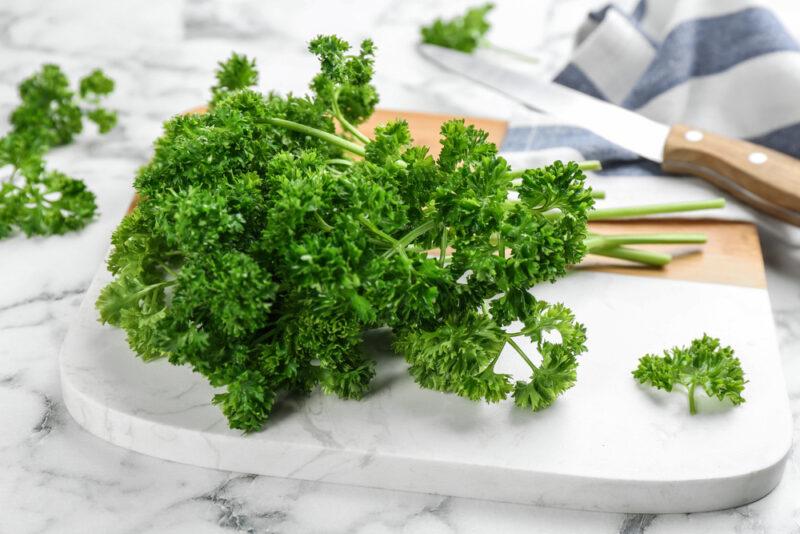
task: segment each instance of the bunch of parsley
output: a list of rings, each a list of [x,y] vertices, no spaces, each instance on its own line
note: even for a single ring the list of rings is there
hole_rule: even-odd
[[[427,147],[413,146],[407,123],[398,120],[379,127],[369,139],[356,126],[371,114],[379,98],[372,84],[374,46],[368,39],[354,55],[347,44],[333,35],[314,39],[309,50],[320,58],[321,70],[311,83],[311,96],[263,94],[250,88],[257,81],[256,63],[238,54],[221,64],[208,113],[175,117],[166,123],[152,161],[141,169],[134,183],[141,200],[115,231],[108,266],[115,277],[97,299],[101,320],[125,329],[131,348],[145,360],[164,358],[177,365],[189,365],[225,391],[213,397],[234,429],[260,430],[282,393],[307,393],[316,387],[349,400],[366,395],[376,363],[359,349],[363,331],[387,325],[393,329],[397,351],[408,361],[411,375],[423,387],[495,403],[512,395],[516,405],[532,410],[544,409],[575,382],[578,356],[585,351],[586,332],[567,307],[538,300],[527,291],[538,283],[555,281],[590,250],[611,255],[629,254],[624,237],[611,242],[586,230],[594,200],[578,164],[557,162],[544,168],[513,172],[484,132],[455,119],[441,125],[441,155],[432,158]],[[515,381],[494,367],[507,344],[530,366],[529,380]],[[525,353],[516,340],[522,335],[531,339],[539,355]],[[661,261],[662,257],[642,250],[642,261]]]
[[[82,180],[72,178],[60,172],[46,170],[44,156],[50,148],[70,143],[82,130],[85,119],[96,123],[101,133],[107,133],[116,123],[116,114],[99,105],[102,98],[113,91],[114,82],[99,70],[95,70],[80,80],[77,93],[71,90],[66,76],[57,65],[44,65],[41,70],[23,81],[18,88],[22,103],[10,115],[11,131],[0,139],[0,169],[7,170],[0,177],[0,238],[6,237],[18,229],[29,236],[61,234],[82,228],[92,220],[96,211],[95,197]]]

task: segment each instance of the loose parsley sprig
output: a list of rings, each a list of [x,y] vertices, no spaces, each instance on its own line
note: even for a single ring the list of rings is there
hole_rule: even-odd
[[[739,359],[735,357],[731,347],[721,345],[720,340],[704,334],[702,338],[693,340],[689,347],[675,347],[666,351],[662,357],[649,354],[642,357],[637,368],[632,373],[635,379],[643,384],[648,384],[656,388],[671,392],[675,386],[681,385],[686,388],[689,404],[689,410],[692,415],[696,414],[695,392],[698,387],[703,389],[709,397],[715,397],[721,400],[728,400],[736,406],[746,401],[741,394],[746,383]]]
[[[80,80],[77,94],[70,89],[67,77],[57,65],[44,65],[41,70],[22,82],[18,88],[22,102],[10,115],[12,131],[0,139],[0,168],[8,171],[0,175],[0,238],[7,237],[17,229],[29,236],[61,234],[82,228],[94,217],[96,210],[95,197],[82,180],[72,178],[62,173],[45,169],[44,157],[49,148],[70,143],[83,129],[84,119],[96,123],[100,133],[107,133],[116,123],[116,113],[100,106],[102,98],[113,92],[114,82],[99,70],[95,70]]]
[[[495,7],[491,2],[468,9],[464,14],[448,20],[437,18],[430,25],[421,27],[422,42],[452,49],[467,53],[472,53],[481,46],[526,62],[537,63],[537,58],[492,43],[485,36],[491,27],[486,15]]]
[[[377,96],[371,84],[373,46],[367,40],[356,55],[348,55],[348,44],[333,36],[316,38],[309,47],[321,60],[320,74],[311,82],[311,97],[263,95],[247,87],[256,79],[252,61],[234,55],[220,70],[247,76],[220,74],[209,113],[175,117],[166,123],[152,161],[141,169],[134,183],[141,201],[114,232],[108,266],[115,277],[96,301],[101,320],[125,329],[131,348],[145,360],[166,357],[174,364],[189,365],[225,391],[213,397],[232,427],[252,432],[261,428],[282,393],[307,393],[316,387],[347,400],[367,394],[376,363],[359,349],[363,331],[388,325],[393,330],[395,350],[407,360],[412,377],[424,387],[494,403],[512,396],[518,406],[535,411],[545,408],[575,383],[578,358],[585,350],[586,331],[566,306],[537,300],[528,290],[538,283],[557,280],[589,251],[619,250],[633,238],[605,241],[587,231],[594,200],[579,164],[557,162],[544,168],[513,172],[484,132],[457,119],[441,125],[441,153],[434,159],[426,147],[415,146],[404,120],[379,126],[371,139],[354,126],[372,112]],[[529,378],[519,381],[494,369],[501,353],[508,345],[530,368]],[[528,354],[517,341],[528,337],[536,349]]]

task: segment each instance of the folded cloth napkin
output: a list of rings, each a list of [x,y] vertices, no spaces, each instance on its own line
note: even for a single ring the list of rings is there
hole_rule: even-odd
[[[569,63],[556,77],[554,81],[668,124],[683,123],[729,136],[746,139],[800,158],[800,48],[772,11],[746,0],[691,1],[640,0],[631,12],[613,4],[591,15],[578,33],[577,44]],[[658,202],[726,196],[730,205],[723,211],[700,215],[754,221],[786,243],[800,245],[800,230],[752,210],[696,178],[664,176],[659,167],[577,125],[565,125],[543,117],[533,124],[512,124],[501,150],[514,167],[534,165],[555,157],[601,160],[606,170],[591,183],[610,194],[606,205]]]

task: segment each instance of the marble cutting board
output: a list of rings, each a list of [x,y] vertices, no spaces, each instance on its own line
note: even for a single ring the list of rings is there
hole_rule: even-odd
[[[104,267],[98,271],[60,354],[63,396],[69,412],[88,431],[117,445],[149,455],[205,467],[292,478],[485,499],[596,510],[651,513],[703,511],[742,505],[766,495],[780,480],[791,443],[791,419],[755,229],[751,225],[705,221],[659,221],[662,231],[701,231],[710,235],[702,254],[688,256],[659,271],[635,271],[655,278],[631,276],[629,267],[603,265],[601,273],[591,261],[555,284],[535,288],[537,297],[566,303],[588,328],[588,350],[581,360],[577,384],[548,409],[535,415],[515,409],[510,401],[498,405],[476,404],[454,396],[420,389],[408,376],[404,362],[390,352],[388,331],[370,332],[364,346],[379,362],[372,393],[361,402],[344,401],[317,393],[308,398],[285,398],[263,432],[245,436],[228,428],[223,416],[209,401],[215,392],[201,376],[163,361],[144,363],[129,350],[122,331],[98,324],[94,303],[101,288],[111,279]],[[689,417],[685,394],[655,391],[638,385],[630,375],[640,355],[687,342],[707,331],[735,348],[748,378],[745,405],[735,408],[701,398],[698,415]],[[429,143],[437,138],[432,127],[448,117],[405,113],[416,139]],[[651,222],[603,223],[603,232],[656,231]],[[509,352],[501,360],[502,370],[525,378],[519,359]],[[488,120],[480,125],[499,141],[506,125]],[[375,119],[382,122],[397,112],[378,112]]]
[[[100,269],[61,351],[61,375],[64,400],[72,416],[88,431],[119,446],[166,459],[213,468],[284,477],[522,503],[629,512],[691,512],[738,506],[764,496],[779,482],[791,441],[791,420],[767,295],[765,289],[579,271],[552,285],[536,288],[536,296],[569,305],[589,330],[588,352],[581,359],[577,384],[547,410],[533,415],[514,408],[511,402],[492,405],[473,403],[458,397],[420,389],[406,374],[404,362],[389,352],[388,332],[374,332],[364,343],[379,361],[373,392],[362,402],[340,400],[317,393],[306,399],[286,399],[262,432],[246,436],[228,429],[219,411],[208,402],[214,392],[201,376],[163,361],[143,363],[128,349],[123,331],[99,324],[93,304],[110,275]],[[639,386],[629,375],[639,355],[677,343],[685,343],[705,330],[735,347],[747,376],[746,403],[734,409],[706,398],[700,401],[698,416],[689,416],[685,395],[655,391]],[[513,374],[523,371],[510,353],[500,364]]]

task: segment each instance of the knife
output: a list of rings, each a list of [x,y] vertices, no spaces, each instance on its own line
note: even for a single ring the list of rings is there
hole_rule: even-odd
[[[542,80],[495,64],[480,57],[437,46],[420,44],[420,51],[423,56],[440,66],[499,92],[531,109],[553,115],[590,130],[611,142],[660,164],[664,172],[696,175],[754,208],[794,225],[800,226],[800,160],[762,146],[684,125],[667,126],[631,111],[595,98],[562,85]]]

